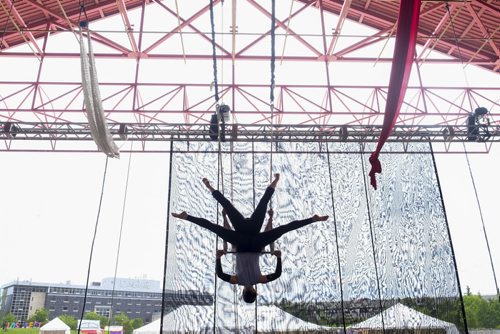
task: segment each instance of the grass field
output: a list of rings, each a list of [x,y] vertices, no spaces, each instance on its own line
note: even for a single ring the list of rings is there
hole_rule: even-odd
[[[39,328],[20,328],[8,329],[7,331],[3,331],[0,327],[0,334],[38,334],[39,332]],[[77,332],[77,330],[71,330],[71,334],[76,334]]]

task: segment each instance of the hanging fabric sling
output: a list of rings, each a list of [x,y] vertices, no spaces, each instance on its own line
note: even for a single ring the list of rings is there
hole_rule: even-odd
[[[80,53],[81,63],[82,85],[86,112],[92,136],[99,150],[106,154],[108,157],[119,158],[119,149],[113,140],[108,128],[102,104],[97,76],[95,61],[91,43],[90,32],[87,30],[87,37],[83,37],[83,27],[81,27],[80,34]],[[87,53],[85,46],[85,39],[87,40],[89,52]]]
[[[370,182],[374,189],[377,189],[377,185],[375,173],[382,173],[382,168],[379,159],[379,154],[384,144],[388,138],[396,122],[406,91],[411,70],[415,47],[419,20],[419,12],[421,0],[406,0],[401,2],[397,28],[396,39],[386,105],[382,130],[378,142],[376,149],[371,155],[369,159],[371,165],[371,169],[369,173],[370,178]]]

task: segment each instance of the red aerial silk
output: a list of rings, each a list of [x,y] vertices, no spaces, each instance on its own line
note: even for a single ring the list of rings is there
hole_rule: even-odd
[[[396,122],[406,91],[411,70],[416,42],[419,18],[419,12],[421,0],[401,0],[398,22],[393,60],[388,91],[387,101],[385,111],[383,126],[378,142],[376,150],[370,156],[371,169],[369,175],[371,184],[376,190],[377,188],[375,173],[382,173],[382,168],[378,157],[383,146],[390,134]]]

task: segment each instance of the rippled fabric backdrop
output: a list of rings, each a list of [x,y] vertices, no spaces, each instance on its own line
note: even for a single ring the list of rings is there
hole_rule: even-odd
[[[317,214],[330,216],[329,221],[316,223],[284,235],[275,245],[283,254],[283,274],[278,280],[258,287],[259,296],[256,304],[248,305],[240,299],[241,289],[215,278],[215,250],[222,247],[222,241],[211,232],[186,221],[170,219],[166,289],[193,290],[212,294],[214,299],[208,322],[203,326],[217,332],[253,332],[257,330],[280,332],[317,329],[331,332],[356,331],[355,326],[372,317],[370,327],[379,318],[380,327],[370,329],[399,331],[391,326],[392,317],[400,324],[413,315],[402,314],[385,318],[383,311],[399,303],[430,316],[426,318],[444,321],[464,333],[464,323],[453,254],[432,155],[428,144],[413,144],[408,147],[409,154],[382,154],[384,171],[378,179],[379,188],[376,192],[367,184],[368,154],[352,153],[360,150],[359,144],[341,143],[274,143],[272,156],[270,143],[223,143],[219,161],[218,142],[175,143],[173,157],[171,212],[184,211],[222,225],[221,209],[200,180],[205,176],[226,195],[245,216],[250,215],[270,181],[270,173],[280,173],[281,178],[272,200],[276,226]],[[272,273],[275,268],[275,258],[269,255],[261,255],[262,273]],[[223,270],[230,274],[234,272],[234,257],[227,254],[223,259]],[[270,305],[287,314],[280,321],[268,316]],[[428,323],[416,323],[417,330],[436,332]],[[400,144],[387,144],[385,151],[401,150]],[[177,321],[169,321],[168,326],[175,328]],[[187,319],[178,319],[178,323],[185,323]]]

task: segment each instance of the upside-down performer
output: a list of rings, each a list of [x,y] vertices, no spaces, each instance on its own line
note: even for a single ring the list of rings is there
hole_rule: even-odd
[[[263,248],[276,240],[286,233],[319,221],[325,221],[330,217],[315,215],[308,219],[293,221],[287,224],[272,229],[266,228],[265,232],[260,232],[264,221],[268,204],[279,180],[279,174],[275,174],[275,178],[267,188],[264,194],[250,218],[245,218],[222,193],[212,187],[209,181],[205,177],[202,181],[215,198],[222,206],[234,227],[234,231],[226,227],[216,225],[205,219],[191,216],[185,212],[177,213],[171,213],[174,217],[189,221],[213,232],[225,241],[236,247],[236,275],[228,275],[222,271],[221,256],[225,254],[225,250],[218,250],[216,254],[216,269],[218,277],[227,282],[244,286],[242,296],[246,303],[253,303],[257,295],[254,285],[260,283],[268,283],[280,277],[282,268],[280,251],[271,252],[277,257],[277,264],[275,273],[267,275],[261,275],[259,264],[259,257]],[[270,210],[270,223],[272,222],[272,210]]]

